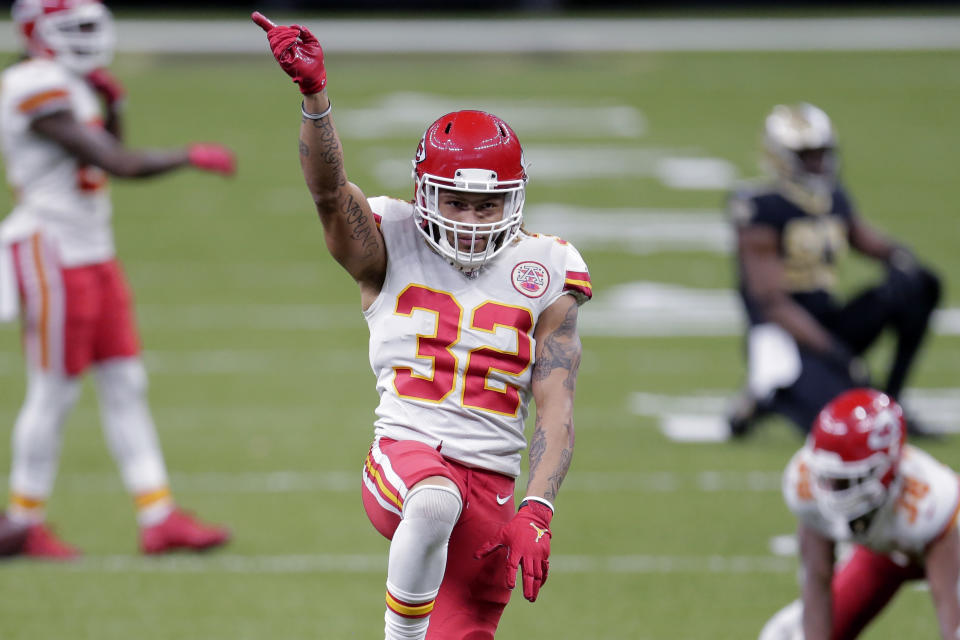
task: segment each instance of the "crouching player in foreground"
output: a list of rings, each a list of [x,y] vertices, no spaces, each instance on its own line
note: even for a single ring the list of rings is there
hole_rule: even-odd
[[[514,132],[503,120],[481,111],[460,111],[443,116],[427,129],[416,152],[414,202],[366,197],[345,175],[341,145],[333,123],[321,47],[306,27],[275,25],[257,12],[252,19],[266,31],[274,57],[304,93],[299,147],[302,170],[317,207],[330,253],[357,282],[370,334],[370,357],[380,397],[374,439],[363,469],[362,501],[373,526],[391,541],[387,572],[385,635],[386,639],[492,640],[520,567],[524,597],[533,602],[547,577],[554,500],[570,463],[574,446],[573,401],[581,350],[577,329],[578,306],[592,295],[586,266],[574,247],[558,239],[528,234],[521,227],[526,176],[522,150]],[[537,403],[536,425],[529,447],[529,479],[525,497],[514,514],[514,487],[526,441],[523,427],[531,394]]]
[[[881,611],[905,581],[927,580],[943,640],[960,639],[960,604],[957,591],[960,584],[960,542],[957,525],[960,489],[957,474],[924,452],[905,443],[905,426],[901,407],[887,395],[870,389],[853,389],[835,398],[818,416],[805,446],[793,457],[785,472],[783,488],[786,502],[799,520],[798,535],[803,572],[802,598],[781,610],[764,627],[759,640],[849,640],[856,637]],[[852,542],[852,555],[835,569],[835,549],[838,542]]]
[[[10,480],[10,506],[0,518],[0,554],[59,559],[75,558],[79,550],[60,540],[45,523],[45,506],[53,488],[65,422],[80,393],[84,372],[93,371],[105,435],[127,490],[135,497],[142,552],[151,554],[180,549],[201,550],[219,546],[230,538],[226,528],[206,525],[176,507],[170,492],[166,468],[146,399],[146,380],[128,284],[115,254],[108,177],[144,178],[188,166],[221,174],[233,174],[235,161],[229,149],[207,144],[164,150],[130,150],[122,144],[124,88],[104,67],[112,60],[114,35],[111,14],[99,0],[16,0],[12,7],[13,20],[26,44],[26,57],[3,71],[0,93],[0,134],[8,178],[17,204],[0,228],[0,318],[13,319],[22,300],[23,343],[27,362],[27,395],[14,426]]]

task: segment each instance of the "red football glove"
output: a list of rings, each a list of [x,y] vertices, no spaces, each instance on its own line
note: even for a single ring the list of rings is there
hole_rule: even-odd
[[[230,176],[235,172],[236,164],[233,152],[225,147],[215,144],[191,144],[188,149],[188,158],[190,165],[202,170]]]
[[[541,586],[546,582],[549,568],[550,536],[549,524],[553,514],[549,507],[538,502],[531,501],[521,507],[515,516],[497,532],[495,536],[476,551],[475,558],[480,560],[501,547],[507,548],[507,586],[512,590],[516,585],[516,576],[519,565],[522,572],[524,598],[532,602],[536,600]]]
[[[299,85],[301,93],[305,95],[319,93],[326,86],[326,76],[322,49],[316,37],[305,27],[299,25],[279,26],[275,24],[259,12],[254,12],[251,16],[254,22],[266,32],[273,55],[285,72]]]
[[[86,80],[91,87],[99,94],[103,97],[107,105],[112,106],[123,101],[126,95],[126,91],[120,82],[106,68],[99,68],[92,71],[86,75]]]

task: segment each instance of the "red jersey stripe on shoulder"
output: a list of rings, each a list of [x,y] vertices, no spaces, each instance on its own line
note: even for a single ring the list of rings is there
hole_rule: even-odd
[[[52,89],[31,96],[22,101],[17,108],[22,113],[29,113],[58,100],[65,100],[69,97],[69,93],[64,89]]]
[[[592,289],[588,283],[581,283],[568,280],[564,283],[563,292],[576,292],[588,299],[592,299]]]
[[[567,271],[565,275],[564,291],[577,291],[588,299],[592,298],[592,286],[588,272],[571,271]]]
[[[376,213],[373,213],[375,223],[378,228],[381,228],[382,216]]]

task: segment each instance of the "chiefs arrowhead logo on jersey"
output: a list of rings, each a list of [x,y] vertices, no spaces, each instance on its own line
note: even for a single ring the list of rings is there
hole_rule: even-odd
[[[513,285],[515,289],[524,295],[531,298],[538,298],[544,294],[549,284],[549,274],[546,268],[542,265],[536,262],[529,261],[517,264],[513,269],[511,276]]]

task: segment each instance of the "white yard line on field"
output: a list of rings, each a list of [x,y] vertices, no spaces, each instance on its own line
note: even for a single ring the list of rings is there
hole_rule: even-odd
[[[729,430],[725,416],[734,395],[717,392],[705,392],[691,396],[672,396],[635,391],[629,398],[629,410],[636,415],[657,418],[660,429],[667,438],[680,442],[720,442],[729,439]],[[911,388],[904,393],[903,403],[925,426],[934,431],[944,433],[960,433],[960,388],[928,389]]]
[[[729,188],[738,175],[735,166],[725,159],[705,156],[694,150],[605,145],[572,146],[526,144],[524,154],[538,182],[581,182],[600,179],[646,178],[657,180],[666,187],[687,190],[723,190]],[[398,156],[386,149],[371,151],[371,161],[375,163],[373,169],[380,182],[388,187],[401,188],[410,184],[410,156]]]
[[[743,334],[746,320],[739,294],[733,289],[699,289],[671,284],[638,281],[621,284],[599,291],[591,303],[582,308],[579,326],[583,335],[613,336],[735,336]],[[932,322],[932,330],[938,335],[960,335],[960,309],[951,308],[936,310]]]
[[[514,129],[523,132],[525,141],[541,136],[560,137],[564,139],[609,137],[616,138],[637,138],[646,132],[647,124],[645,117],[636,107],[622,104],[606,105],[601,97],[593,97],[593,101],[578,104],[574,101],[565,103],[486,96],[452,98],[448,96],[426,94],[417,92],[399,92],[385,95],[371,106],[346,110],[338,115],[337,128],[345,138],[364,139],[381,139],[387,137],[416,140],[422,135],[425,125],[424,114],[446,113],[462,109],[465,103],[474,108],[495,113],[511,124]]]
[[[64,563],[30,563],[31,570],[65,571],[85,573],[201,573],[266,574],[342,573],[351,574],[380,574],[386,571],[386,556],[382,554],[317,554],[244,556],[215,553],[201,556],[170,556],[159,558],[146,558],[134,555],[85,556],[76,562]],[[763,574],[791,572],[796,569],[796,560],[772,556],[715,555],[693,556],[649,555],[560,555],[550,557],[551,572],[589,574]]]
[[[604,493],[615,489],[622,492],[657,493],[695,492],[699,493],[742,492],[766,493],[780,491],[780,471],[723,471],[705,470],[690,473],[670,472],[601,472],[579,471],[565,480],[563,491],[573,493]],[[361,473],[359,468],[355,471],[297,471],[293,470],[258,472],[171,472],[171,483],[178,491],[220,494],[264,494],[298,492],[329,492],[338,493],[360,491]],[[65,472],[58,476],[58,491],[66,493],[112,493],[124,490],[115,472]],[[0,478],[0,487],[5,486],[5,479]]]

